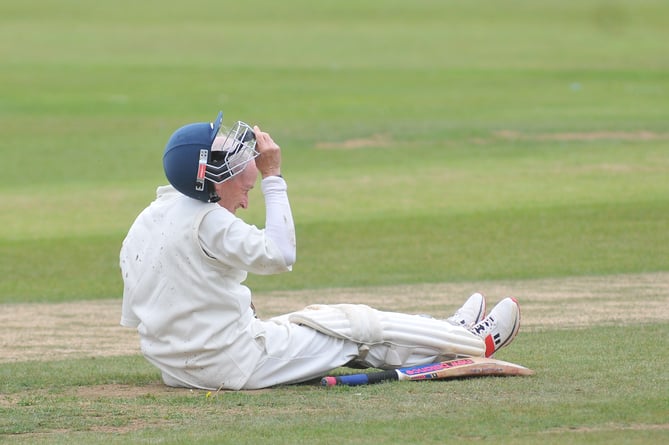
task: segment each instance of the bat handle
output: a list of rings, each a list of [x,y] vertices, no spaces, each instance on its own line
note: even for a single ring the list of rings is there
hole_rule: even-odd
[[[339,385],[355,386],[368,384],[372,384],[388,380],[398,380],[398,373],[394,370],[385,371],[337,376],[338,377],[330,376],[324,377],[321,381],[321,385],[328,387]]]

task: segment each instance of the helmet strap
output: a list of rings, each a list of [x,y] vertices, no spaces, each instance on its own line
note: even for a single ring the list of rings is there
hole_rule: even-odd
[[[211,203],[217,203],[221,199],[215,189],[215,185],[214,184],[210,182],[208,185],[209,193],[209,197],[208,202]]]

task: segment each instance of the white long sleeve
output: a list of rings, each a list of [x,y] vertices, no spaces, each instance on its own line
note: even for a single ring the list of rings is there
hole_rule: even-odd
[[[261,182],[261,187],[264,197],[266,209],[266,217],[265,230],[266,236],[276,244],[283,256],[287,266],[292,266],[296,260],[296,240],[294,224],[292,213],[287,193],[287,185],[284,179],[278,176],[271,176],[264,178]]]

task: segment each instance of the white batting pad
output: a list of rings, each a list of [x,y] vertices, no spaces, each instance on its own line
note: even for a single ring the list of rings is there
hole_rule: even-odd
[[[367,346],[388,345],[402,357],[412,354],[415,350],[431,351],[437,356],[482,356],[486,350],[482,339],[461,326],[455,326],[445,321],[416,315],[380,311],[364,305],[341,304],[337,305],[310,305],[303,310],[288,315],[291,322],[304,325],[328,335],[349,340]]]
[[[289,315],[289,322],[304,325],[330,336],[341,338],[368,345],[383,343],[383,334],[378,311],[365,305],[343,304],[337,305],[311,305],[302,310]]]

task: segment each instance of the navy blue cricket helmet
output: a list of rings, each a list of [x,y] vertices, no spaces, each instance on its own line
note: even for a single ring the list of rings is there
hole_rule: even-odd
[[[242,171],[247,163],[259,155],[255,150],[255,135],[250,127],[242,122],[237,122],[227,134],[222,132],[222,123],[223,113],[219,112],[215,121],[211,123],[194,123],[183,126],[173,133],[166,144],[163,156],[163,165],[166,177],[172,186],[186,196],[205,202],[216,202],[221,199],[217,194],[213,184],[224,182]]]

